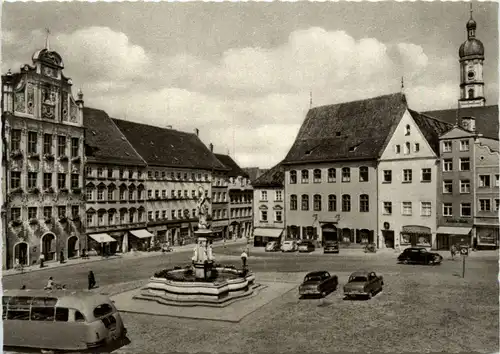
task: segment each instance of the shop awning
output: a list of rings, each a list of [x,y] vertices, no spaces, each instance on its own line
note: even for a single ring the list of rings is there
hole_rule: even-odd
[[[438,234],[442,234],[461,235],[467,235],[470,233],[471,229],[471,227],[438,227],[437,232]]]
[[[100,233],[102,234],[89,234],[89,237],[100,243],[115,242],[117,241],[109,235],[109,234],[104,233]]]
[[[139,238],[146,238],[153,237],[153,234],[152,234],[145,229],[140,229],[142,230],[136,230],[130,231],[131,234]]]
[[[277,238],[280,237],[283,231],[283,229],[269,228],[255,228],[254,232],[254,236],[261,237]]]

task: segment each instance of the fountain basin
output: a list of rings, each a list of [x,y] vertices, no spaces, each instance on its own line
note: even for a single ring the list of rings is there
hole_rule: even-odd
[[[197,279],[195,275],[186,269],[176,269],[161,272],[150,278],[149,283],[133,298],[144,300],[150,300],[170,305],[212,305],[222,304],[233,300],[251,295],[255,288],[254,282],[255,278],[254,274],[250,272],[243,272],[234,268],[224,267],[214,267],[214,276],[206,280]]]

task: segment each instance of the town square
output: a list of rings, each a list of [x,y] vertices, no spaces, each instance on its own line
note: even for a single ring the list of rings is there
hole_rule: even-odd
[[[3,317],[3,348],[5,352],[222,353],[449,352],[498,353],[499,313],[498,264],[499,234],[498,5],[492,2],[385,2],[212,3],[148,2],[126,3],[7,3],[2,5],[2,184],[1,205]]]

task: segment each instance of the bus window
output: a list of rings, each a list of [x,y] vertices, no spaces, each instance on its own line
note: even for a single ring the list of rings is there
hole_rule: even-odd
[[[54,321],[55,309],[54,307],[32,307],[31,312],[31,320],[36,321]]]
[[[56,309],[55,317],[56,321],[62,321],[67,322],[69,317],[69,312],[68,308],[64,308],[58,307]]]
[[[24,308],[29,309],[33,300],[33,298],[32,297],[20,296],[19,297],[15,296],[16,297],[11,297],[11,298],[9,302],[9,307]]]
[[[45,306],[51,307],[55,307],[56,304],[58,299],[57,298],[43,297],[36,297],[38,298],[34,298],[32,302],[32,306],[42,307]]]
[[[85,322],[85,319],[82,313],[78,311],[75,311],[75,322]]]
[[[30,313],[29,309],[15,309],[9,308],[8,312],[7,313],[7,319],[12,320],[29,320],[30,318]]]
[[[7,315],[7,319],[14,320],[30,320],[30,313],[31,303],[33,299],[30,297],[20,296],[22,297],[11,297],[10,302],[9,300]]]
[[[98,306],[94,309],[93,314],[95,318],[99,318],[104,316],[113,312],[113,308],[108,304],[103,304]]]
[[[2,299],[2,307],[3,309],[2,314],[2,318],[4,321],[7,317],[7,305],[10,300],[10,296],[3,296]]]

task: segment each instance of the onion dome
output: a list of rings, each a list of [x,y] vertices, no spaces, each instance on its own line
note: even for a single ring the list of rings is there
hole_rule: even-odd
[[[459,57],[462,58],[472,56],[479,56],[483,57],[484,55],[484,46],[483,44],[480,40],[473,38],[467,40],[460,46],[459,51]]]

